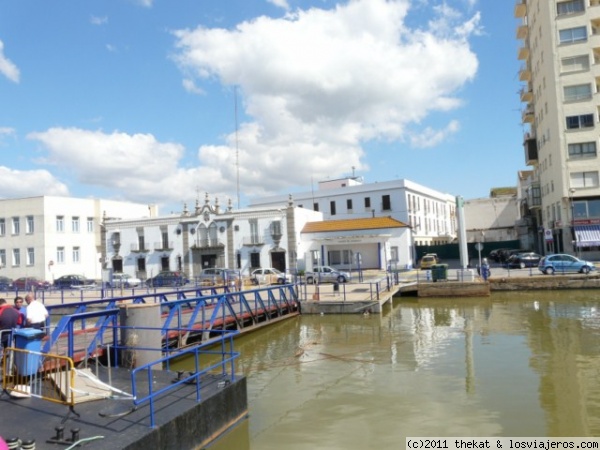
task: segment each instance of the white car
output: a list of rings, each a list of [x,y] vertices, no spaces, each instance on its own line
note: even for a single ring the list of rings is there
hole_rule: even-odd
[[[130,275],[122,273],[114,273],[112,279],[111,286],[115,288],[122,288],[120,287],[127,288],[138,287],[142,284],[141,280]]]
[[[251,274],[251,278],[254,284],[281,284],[292,283],[292,277],[290,274],[286,274],[274,268],[263,268],[254,270]]]
[[[324,283],[330,282],[335,283],[345,283],[351,280],[351,274],[348,272],[338,270],[328,266],[315,266],[312,271],[305,274],[306,282],[307,284]]]

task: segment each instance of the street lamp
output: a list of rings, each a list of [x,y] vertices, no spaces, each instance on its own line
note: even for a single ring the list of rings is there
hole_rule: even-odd
[[[575,229],[575,214],[574,201],[573,194],[577,191],[573,188],[569,189],[570,196],[571,218],[571,227],[573,239],[573,247],[578,258],[579,256],[579,249],[576,230]]]

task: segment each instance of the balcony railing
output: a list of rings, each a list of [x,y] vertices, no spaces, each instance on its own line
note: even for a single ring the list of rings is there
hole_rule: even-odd
[[[172,241],[168,241],[170,242],[155,242],[154,245],[154,250],[159,250],[157,251],[164,250],[172,250],[174,247],[174,245]]]
[[[191,244],[192,248],[205,248],[224,247],[224,244],[216,238],[207,238],[205,239],[198,239],[194,240]]]
[[[265,241],[264,237],[260,236],[246,236],[248,237],[243,237],[242,242],[243,245],[248,246],[258,245],[262,245],[266,242]]]
[[[527,12],[527,5],[526,0],[517,0],[516,3],[514,13],[514,17],[517,18],[521,18],[526,16]]]
[[[148,252],[149,250],[148,246],[144,244],[145,245],[135,244],[131,244],[130,251],[133,252]]]

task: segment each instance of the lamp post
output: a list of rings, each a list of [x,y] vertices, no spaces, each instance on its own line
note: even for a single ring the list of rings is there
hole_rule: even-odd
[[[573,194],[575,193],[575,189],[570,187],[569,191],[570,195],[571,222],[571,227],[573,239],[572,243],[577,257],[579,257],[579,249],[576,230],[575,229],[575,214],[574,201]]]

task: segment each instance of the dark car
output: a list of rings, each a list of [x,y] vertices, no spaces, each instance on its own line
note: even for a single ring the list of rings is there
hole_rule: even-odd
[[[517,253],[510,256],[507,261],[507,266],[510,268],[518,268],[537,267],[542,256],[536,253],[532,252],[524,252],[522,253]]]
[[[500,248],[492,250],[489,254],[488,258],[496,262],[500,262],[501,260],[501,254],[505,251],[512,250],[509,248]]]
[[[89,279],[82,275],[76,274],[71,274],[67,275],[64,275],[54,280],[54,286],[59,289],[80,288],[89,288],[95,286],[95,280]]]
[[[0,276],[0,290],[7,290],[12,289],[13,281],[11,278],[3,276]]]
[[[15,289],[28,291],[31,290],[47,289],[50,288],[51,284],[50,282],[42,280],[36,277],[21,277],[13,281],[13,288]]]
[[[182,272],[174,271],[162,271],[155,276],[146,280],[146,285],[152,287],[175,286],[182,286],[188,282],[189,282],[185,277]]]

